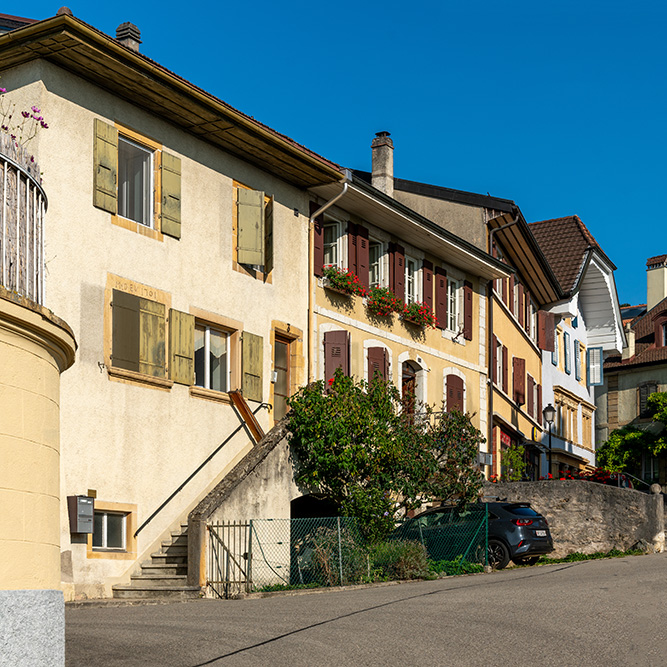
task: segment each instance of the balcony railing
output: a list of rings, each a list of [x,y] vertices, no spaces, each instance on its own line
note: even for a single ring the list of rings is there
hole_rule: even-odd
[[[0,285],[39,304],[43,304],[44,294],[44,247],[43,224],[44,216],[47,206],[47,199],[41,184],[38,165],[26,150],[16,145],[9,135],[0,134]]]

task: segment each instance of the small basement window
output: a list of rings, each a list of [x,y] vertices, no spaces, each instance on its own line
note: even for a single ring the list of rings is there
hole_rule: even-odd
[[[93,535],[92,542],[93,549],[100,550],[113,550],[126,551],[126,527],[127,515],[124,513],[120,513],[101,511],[94,511]]]

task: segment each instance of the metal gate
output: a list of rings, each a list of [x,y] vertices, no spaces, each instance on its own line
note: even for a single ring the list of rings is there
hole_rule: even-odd
[[[252,588],[252,522],[233,522],[208,525],[209,537],[207,575],[207,586],[216,598],[231,598],[242,593],[249,592]]]

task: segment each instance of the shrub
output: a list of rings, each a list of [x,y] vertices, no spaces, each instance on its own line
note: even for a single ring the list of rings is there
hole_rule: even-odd
[[[341,529],[340,536],[337,528],[319,527],[312,540],[314,575],[323,585],[330,586],[342,585],[361,582],[368,574],[369,564],[367,551],[360,536],[353,534],[349,528]]]

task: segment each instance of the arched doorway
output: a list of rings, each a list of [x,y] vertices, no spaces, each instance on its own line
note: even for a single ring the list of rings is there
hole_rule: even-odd
[[[291,501],[290,506],[290,514],[292,519],[311,518],[335,517],[340,515],[340,508],[336,502],[327,497],[315,494],[312,494],[299,497]]]

